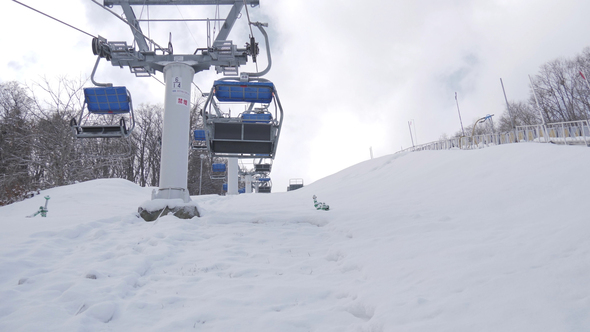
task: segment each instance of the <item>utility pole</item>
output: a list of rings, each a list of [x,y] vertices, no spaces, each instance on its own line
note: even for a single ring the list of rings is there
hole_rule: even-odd
[[[507,110],[508,111],[511,122],[512,129],[515,129],[515,126],[513,117],[511,112],[509,103],[506,96],[505,89],[503,83],[502,78],[500,78],[502,88],[505,99]]]
[[[412,146],[415,147],[413,138],[411,125],[411,121],[408,121],[409,130],[412,143]]]
[[[460,122],[461,123],[462,135],[465,136],[464,130],[461,117],[458,101],[457,92],[455,92],[455,98],[457,106]]]
[[[545,120],[541,111],[541,108],[539,103],[534,85],[532,79],[530,75],[528,75],[531,86],[531,88],[533,91],[534,96],[539,113],[542,121],[543,126],[545,126]]]
[[[589,91],[590,93],[590,84],[583,73],[581,69],[579,72],[584,81],[585,81]],[[586,119],[588,123],[588,111],[584,112],[586,113]]]
[[[413,118],[412,121],[414,128],[414,133],[415,141],[416,145],[419,145],[417,137],[417,132],[416,128],[415,121]]]

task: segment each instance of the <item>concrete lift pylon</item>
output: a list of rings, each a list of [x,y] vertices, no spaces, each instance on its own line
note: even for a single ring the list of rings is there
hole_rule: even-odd
[[[196,73],[215,67],[216,71],[225,75],[235,75],[239,66],[247,63],[249,55],[255,57],[258,50],[257,45],[247,45],[243,48],[239,48],[230,41],[226,40],[244,5],[258,6],[260,0],[103,0],[105,10],[114,6],[121,6],[126,18],[126,22],[130,27],[137,47],[129,45],[125,42],[109,41],[101,37],[93,39],[92,47],[95,55],[110,61],[113,66],[127,67],[138,77],[149,77],[157,71],[164,73],[165,83],[165,103],[163,124],[160,181],[158,188],[152,195],[152,200],[158,202],[139,207],[140,214],[147,221],[156,220],[161,214],[172,213],[180,217],[192,218],[199,215],[195,205],[191,206],[187,186],[189,141],[187,135],[190,129],[190,116],[191,86]],[[213,43],[206,48],[197,49],[193,54],[174,54],[171,45],[166,48],[160,46],[143,34],[139,22],[132,9],[133,5],[143,6],[148,5],[231,5],[232,7]],[[178,199],[182,200],[183,204],[178,204]]]

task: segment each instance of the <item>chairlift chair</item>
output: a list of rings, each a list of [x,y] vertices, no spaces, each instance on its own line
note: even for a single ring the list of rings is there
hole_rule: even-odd
[[[258,187],[258,193],[271,193],[272,183],[270,178],[266,177],[262,178],[262,177],[258,179],[259,184]]]
[[[275,155],[283,119],[283,111],[273,82],[260,78],[253,78],[245,82],[239,81],[239,78],[226,78],[214,82],[210,93],[203,110],[205,129],[207,133],[206,143],[209,151],[213,156],[247,158],[258,158],[262,154],[272,159]],[[225,114],[221,111],[220,105],[228,105],[232,106],[243,105],[247,109],[236,116]],[[272,105],[273,111],[268,110]]]
[[[212,180],[216,180],[225,179],[227,174],[227,168],[225,164],[226,163],[216,163],[212,164],[212,172],[210,173],[210,177]]]
[[[261,158],[261,159],[255,161],[254,164],[254,172],[260,174],[266,174],[271,172],[272,166],[272,159],[265,159]]]
[[[229,191],[228,190],[228,184],[226,183],[225,182],[222,186],[222,190],[225,192]],[[245,192],[245,187],[243,187],[238,189],[238,194],[244,194]]]
[[[131,95],[125,87],[112,87],[100,87],[84,88],[84,106],[77,121],[74,117],[70,122],[70,125],[74,133],[77,138],[128,138],[135,126]],[[129,127],[127,127],[125,119],[126,115],[129,119]],[[120,116],[118,122],[114,117]],[[84,109],[88,110],[85,113]]]
[[[193,140],[191,146],[193,150],[201,151],[206,150],[207,150],[206,139],[206,131],[202,129],[198,129],[193,131]]]
[[[287,191],[290,191],[302,188],[304,186],[303,179],[299,178],[289,179],[289,186],[287,187]]]
[[[131,93],[123,86],[113,87],[111,83],[98,83],[93,79],[102,56],[98,56],[90,78],[95,87],[87,88],[83,88],[84,96],[84,104],[77,121],[73,117],[70,122],[70,125],[74,134],[78,138],[125,138],[129,137],[135,126],[135,120],[133,112]],[[127,127],[125,117],[128,117],[129,127]],[[116,116],[121,116],[116,120]]]

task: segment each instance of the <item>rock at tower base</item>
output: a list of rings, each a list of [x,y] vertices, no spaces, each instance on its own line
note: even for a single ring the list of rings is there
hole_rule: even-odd
[[[154,200],[144,202],[138,209],[139,216],[148,222],[157,220],[159,217],[171,214],[181,219],[190,219],[194,217],[200,217],[198,209],[195,203],[193,202],[184,203],[181,199],[156,199]]]

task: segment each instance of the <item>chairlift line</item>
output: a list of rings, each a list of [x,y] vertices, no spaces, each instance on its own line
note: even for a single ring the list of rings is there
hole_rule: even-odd
[[[91,0],[130,26],[134,43],[123,41],[109,41],[102,37],[93,37],[93,52],[99,58],[106,58],[114,67],[127,67],[137,77],[153,77],[157,70],[165,75],[165,101],[159,188],[152,194],[152,199],[181,199],[186,203],[191,200],[187,189],[188,150],[184,148],[186,144],[186,132],[190,130],[191,90],[193,84],[206,98],[201,114],[203,118],[203,127],[193,132],[193,149],[209,152],[209,156],[229,158],[226,172],[228,177],[230,194],[237,190],[237,158],[274,159],[283,120],[283,110],[275,85],[263,77],[272,66],[268,35],[264,29],[268,24],[250,21],[248,6],[259,6],[260,0],[102,0]],[[96,137],[128,137],[135,123],[132,111],[131,96],[125,87],[115,87],[96,84],[100,87],[84,89],[89,114],[81,113],[78,121],[98,115],[103,118],[111,118],[111,122],[89,127],[73,120],[72,127],[79,137],[96,133]],[[148,22],[165,21],[203,21],[221,23],[214,40],[209,43],[209,24],[207,33],[208,43],[206,48],[199,48],[192,54],[173,54],[170,36],[168,48],[163,48],[143,33],[139,22]],[[148,7],[148,19],[136,17],[132,6],[143,6],[142,12],[149,5],[214,5],[218,7],[215,20],[186,19],[181,15],[181,20],[151,19]],[[257,26],[265,40],[267,59],[266,68],[259,72],[257,67],[255,73],[239,72],[238,68],[248,63],[250,56],[254,63],[259,51],[253,33],[252,25]],[[246,7],[251,38],[245,47],[239,47],[227,38],[239,17],[242,7]],[[209,94],[203,92],[194,82],[194,74],[212,68],[226,76],[215,81]],[[270,164],[264,164],[257,175],[265,190],[271,191]],[[107,101],[95,110],[91,92],[101,95]],[[245,108],[240,114],[223,113],[221,108],[229,105],[234,109]],[[219,18],[221,5],[232,5],[224,21]],[[122,7],[124,15],[119,15],[110,9],[114,4]],[[117,129],[113,124],[112,117],[123,116]],[[129,119],[130,127],[126,127],[125,115]],[[129,108],[124,107],[128,101]]]

